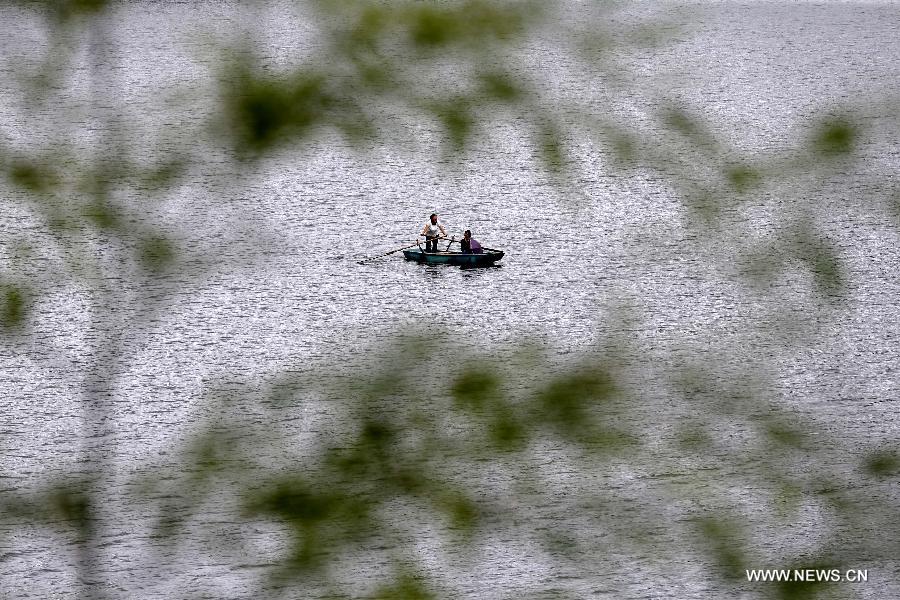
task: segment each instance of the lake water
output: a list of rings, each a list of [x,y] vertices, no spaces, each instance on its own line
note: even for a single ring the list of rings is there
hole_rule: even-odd
[[[108,467],[94,580],[77,582],[77,553],[58,536],[7,517],[0,530],[0,582],[3,598],[73,597],[79,592],[125,598],[253,597],[265,568],[283,546],[281,529],[266,525],[234,525],[228,502],[206,501],[193,534],[177,552],[155,540],[149,517],[123,499],[137,477],[150,477],[220,410],[208,397],[218,389],[258,426],[316,431],[333,410],[306,400],[258,408],[274,381],[315,387],[323,371],[368,363],[401,332],[452,340],[479,356],[513,364],[523,343],[540,345],[551,373],[613,343],[627,386],[640,404],[631,426],[667,403],[687,367],[710,373],[716,390],[750,389],[841,442],[828,457],[785,458],[786,464],[827,465],[846,475],[869,447],[897,440],[900,261],[896,176],[900,163],[896,85],[900,78],[900,9],[883,2],[641,4],[614,14],[613,34],[636,22],[663,23],[660,46],[629,48],[610,60],[595,49],[578,61],[549,39],[535,38],[519,73],[535,80],[568,130],[571,170],[561,186],[543,171],[515,119],[498,120],[462,161],[443,160],[434,124],[417,121],[410,144],[373,144],[361,153],[328,136],[248,167],[210,149],[209,112],[215,91],[216,50],[241,30],[262,39],[261,59],[275,71],[312,52],[320,43],[302,10],[277,3],[258,12],[229,2],[117,3],[98,66],[80,45],[72,73],[41,106],[21,95],[20,74],[52,45],[39,21],[19,7],[0,8],[0,150],[40,148],[62,137],[69,146],[66,168],[108,144],[95,125],[112,117],[127,125],[121,147],[139,162],[169,151],[188,153],[197,161],[180,187],[160,198],[138,197],[137,220],[158,223],[183,240],[179,272],[155,284],[122,276],[120,245],[97,238],[60,247],[7,182],[0,231],[0,278],[34,282],[41,291],[24,334],[7,336],[0,348],[0,490],[10,498],[40,490],[41,482],[80,473],[92,459]],[[594,522],[527,505],[519,522],[486,539],[474,557],[448,553],[433,531],[407,531],[418,561],[449,598],[536,597],[670,598],[765,597],[773,588],[715,579],[709,559],[688,551],[678,561],[620,545]],[[619,119],[653,136],[668,102],[689,107],[735,152],[781,160],[805,138],[804,123],[821,113],[856,107],[865,137],[858,162],[828,174],[817,165],[795,172],[780,167],[771,183],[742,202],[721,201],[715,225],[680,192],[698,180],[710,182],[713,195],[731,193],[706,171],[721,156],[677,155],[680,176],[669,178],[638,165],[620,169],[582,115]],[[563,490],[620,490],[617,500],[656,494],[660,483],[689,486],[702,461],[674,466],[667,458],[594,472],[571,467],[568,453],[552,446],[536,452],[541,472]],[[409,264],[398,253],[360,265],[357,260],[410,244],[433,210],[454,235],[469,228],[483,244],[507,252],[499,268],[467,270]],[[824,292],[803,262],[788,258],[785,268],[757,285],[743,273],[746,258],[772,240],[786,254],[806,226],[827,237],[844,275],[839,299]],[[802,502],[777,536],[769,528],[749,531],[760,561],[780,553],[804,554],[827,529],[827,507]],[[883,555],[869,554],[870,583],[839,588],[838,593],[863,598],[900,597],[900,568],[887,527]],[[710,467],[710,504],[730,494],[756,511],[752,459]],[[375,550],[335,576],[353,596],[369,592],[388,559]],[[568,563],[538,543],[528,524],[585,537],[591,552]],[[82,252],[95,258],[105,271],[74,281],[64,265]],[[898,500],[896,491],[846,477],[856,496]],[[661,454],[674,433],[651,418],[642,434]],[[873,518],[837,536],[871,541],[887,524]],[[680,523],[691,512],[654,497],[648,503]],[[606,523],[635,523],[612,501],[600,512]],[[577,26],[589,8],[566,6],[555,19]],[[333,590],[298,586],[287,597],[328,597]],[[292,450],[276,447],[259,450],[275,464]],[[235,526],[249,543],[232,548]],[[758,568],[796,566],[761,561]],[[29,261],[18,241],[34,247]]]

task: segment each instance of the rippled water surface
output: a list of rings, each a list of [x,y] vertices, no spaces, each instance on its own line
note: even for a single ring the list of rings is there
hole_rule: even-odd
[[[240,407],[260,423],[273,415],[253,406],[253,395],[288,373],[301,384],[326,368],[366,362],[371,349],[389,345],[396,331],[451,337],[488,357],[502,357],[525,341],[546,345],[550,364],[566,364],[610,340],[627,340],[621,351],[649,397],[661,397],[678,364],[722,364],[723,373],[761,373],[771,397],[815,416],[856,445],[898,438],[898,222],[882,197],[898,171],[897,124],[870,130],[861,165],[823,187],[787,180],[750,203],[725,206],[721,229],[701,227],[671,180],[641,169],[621,170],[589,135],[571,135],[573,169],[559,186],[542,169],[515,123],[501,122],[459,164],[443,161],[432,126],[419,123],[415,146],[375,145],[358,152],[327,136],[250,169],[206,151],[210,101],[200,90],[214,90],[214,51],[239,28],[263,38],[263,57],[274,69],[300,59],[317,43],[301,13],[282,7],[256,14],[233,3],[136,3],[119,5],[110,21],[109,59],[100,68],[77,56],[75,73],[48,105],[27,105],[15,82],[35,49],[49,46],[36,19],[11,7],[0,8],[0,142],[8,147],[39,147],[62,128],[75,155],[99,147],[91,123],[105,116],[103,103],[78,108],[90,93],[123,99],[122,121],[137,130],[126,146],[148,145],[203,155],[183,186],[166,198],[141,201],[148,214],[184,239],[184,268],[162,283],[107,282],[127,299],[157,299],[154,310],[137,311],[137,302],[107,303],[59,274],[13,260],[17,239],[53,247],[10,190],[0,225],[2,276],[15,280],[36,276],[46,283],[26,334],[0,344],[0,446],[3,458],[0,488],[27,494],[39,480],[80,472],[84,446],[98,448],[114,471],[108,481],[110,518],[99,551],[98,581],[85,582],[116,597],[246,597],[256,588],[259,568],[280,548],[279,530],[247,526],[257,554],[242,554],[213,532],[230,507],[210,506],[204,530],[165,568],[148,567],[156,541],[144,514],[116,500],[134,475],[147,475],[218,410],[206,398],[211,390],[244,389]],[[820,111],[864,100],[863,115],[877,123],[900,78],[900,11],[891,3],[717,3],[634,10],[641,19],[661,19],[672,37],[659,47],[628,50],[618,62],[627,85],[610,92],[584,66],[538,42],[521,74],[547,73],[546,91],[576,124],[575,105],[653,127],[649,115],[671,100],[690,107],[737,150],[752,153],[785,151],[805,135],[800,124]],[[458,597],[497,598],[548,587],[579,597],[716,597],[705,584],[704,566],[658,564],[646,556],[598,557],[592,572],[562,572],[524,537],[492,540],[474,565],[453,557],[445,564],[424,541],[421,558]],[[815,198],[814,224],[829,235],[844,267],[844,298],[832,303],[802,267],[793,265],[759,288],[741,275],[740,260],[753,241],[785,225],[774,215],[797,195]],[[69,597],[76,587],[73,555],[52,551],[56,537],[20,527],[0,537],[0,578],[3,598]],[[470,228],[483,244],[507,252],[498,268],[465,270],[408,263],[397,253],[359,265],[358,260],[409,244],[434,210],[454,235]],[[896,563],[854,591],[864,598],[900,597]],[[110,375],[103,413],[84,413],[81,390]],[[278,407],[281,424],[315,420],[328,408]],[[96,351],[123,330],[126,334],[101,374],[93,372]],[[624,485],[620,480],[566,482],[576,488]],[[110,314],[99,328],[89,325],[95,303]],[[362,574],[379,571],[377,559],[359,564]],[[552,529],[539,507],[531,507],[536,523]],[[628,484],[637,496],[646,484],[637,476]],[[644,432],[649,441],[671,435],[663,430]],[[649,472],[652,481],[679,475]]]

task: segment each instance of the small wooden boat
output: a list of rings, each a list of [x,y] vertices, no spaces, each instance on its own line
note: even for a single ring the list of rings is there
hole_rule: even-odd
[[[477,254],[473,253],[451,252],[445,252],[427,253],[418,248],[408,250],[403,250],[404,257],[408,260],[428,264],[446,264],[467,267],[477,267],[490,266],[501,259],[504,255],[503,251],[485,249],[483,253]]]

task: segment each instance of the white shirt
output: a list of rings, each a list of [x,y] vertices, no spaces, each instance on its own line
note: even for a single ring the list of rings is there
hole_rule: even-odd
[[[426,225],[425,232],[426,230],[426,237],[439,237],[441,227],[439,222],[437,223],[432,223],[429,221]]]

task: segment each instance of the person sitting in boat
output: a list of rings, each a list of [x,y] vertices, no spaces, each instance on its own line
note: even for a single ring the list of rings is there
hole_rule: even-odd
[[[461,249],[464,254],[479,254],[483,253],[483,248],[471,235],[471,230],[466,230],[462,239],[460,242]]]
[[[426,238],[426,252],[438,252],[438,239],[441,237],[446,237],[446,233],[442,225],[438,220],[438,215],[434,213],[430,215],[430,219],[421,232]]]

